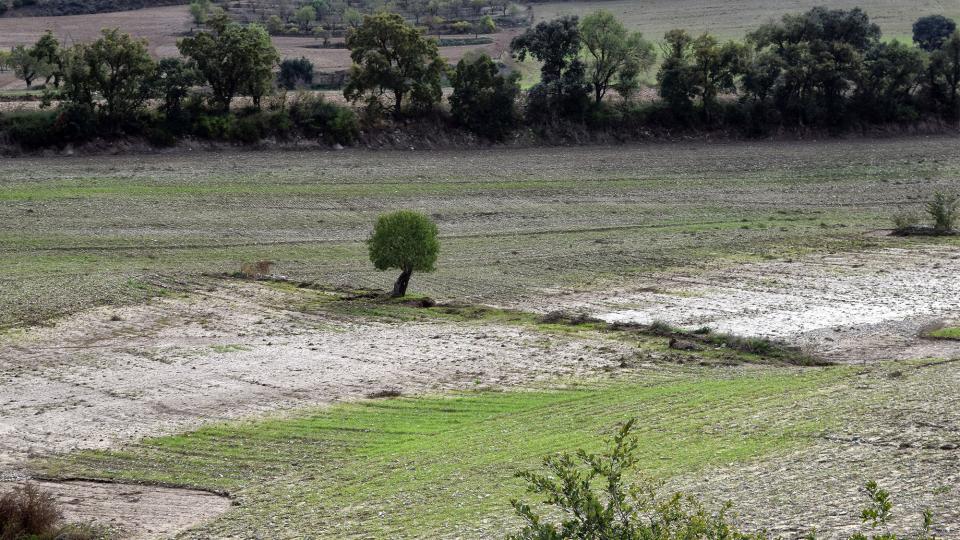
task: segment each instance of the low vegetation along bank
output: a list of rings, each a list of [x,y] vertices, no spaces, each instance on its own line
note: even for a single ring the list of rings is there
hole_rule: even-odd
[[[519,75],[486,55],[471,55],[451,67],[440,57],[438,43],[396,14],[383,13],[367,16],[347,33],[345,42],[353,63],[342,94],[352,106],[337,105],[305,92],[291,101],[285,92],[311,84],[314,66],[306,59],[280,59],[264,26],[233,23],[223,11],[209,15],[205,28],[177,42],[182,58],[151,59],[146,44],[116,30],[105,30],[98,41],[63,47],[49,32],[31,47],[18,46],[3,59],[29,87],[42,85],[47,111],[5,113],[0,119],[1,138],[9,146],[28,150],[123,136],[141,136],[155,146],[171,145],[183,137],[251,143],[266,139],[320,138],[330,144],[352,145],[363,132],[386,132],[423,120],[442,130],[469,132],[489,141],[511,140],[522,130],[544,139],[567,133],[605,133],[623,140],[657,132],[724,132],[758,136],[785,130],[817,130],[839,133],[852,128],[895,125],[900,129],[949,129],[960,116],[960,37],[953,20],[937,15],[916,21],[912,45],[882,39],[881,32],[863,11],[818,8],[758,27],[742,42],[721,42],[707,33],[696,37],[681,29],[667,31],[658,47],[642,35],[630,32],[611,14],[601,10],[583,17],[565,17],[535,25],[513,40],[509,49],[516,60],[535,59],[541,66],[539,82],[527,91],[521,89]],[[656,65],[657,101],[636,99],[643,80]]]

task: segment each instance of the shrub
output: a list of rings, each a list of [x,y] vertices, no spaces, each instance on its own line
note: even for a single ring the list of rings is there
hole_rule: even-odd
[[[324,137],[328,142],[348,145],[354,143],[359,135],[359,122],[356,115],[351,109],[328,102],[320,96],[301,94],[293,102],[290,107],[290,116],[293,124],[306,135],[312,137]]]
[[[957,220],[958,208],[960,205],[960,199],[955,195],[938,191],[934,195],[933,200],[927,204],[927,213],[934,219],[934,228],[938,231],[952,231]]]
[[[3,116],[3,129],[10,141],[18,144],[26,148],[38,148],[49,145],[51,141],[51,134],[54,130],[54,125],[58,116],[56,112],[50,111],[42,111],[40,112],[17,112],[9,114]]]
[[[48,493],[41,491],[30,483],[21,488],[16,488],[0,497],[0,538],[5,540],[10,539],[37,537],[50,534],[54,531],[62,516],[54,498]]]
[[[430,272],[434,270],[440,246],[436,224],[425,215],[411,211],[399,211],[379,216],[372,235],[368,240],[369,256],[377,270],[400,269],[401,274],[395,283],[391,296],[395,298],[405,296],[409,281],[413,271]]]
[[[453,88],[453,93],[450,98],[451,109],[454,119],[461,125],[476,133],[494,140],[501,140],[517,127],[519,120],[516,109],[516,99],[520,91],[518,73],[511,73],[505,76],[499,73],[499,69],[489,56],[483,54],[473,60],[461,59],[450,77]]]
[[[546,516],[538,515],[531,506],[518,500],[511,500],[511,504],[524,524],[518,533],[508,536],[509,540],[688,540],[699,539],[722,540],[762,540],[770,537],[765,531],[750,532],[739,530],[730,517],[732,506],[729,502],[710,512],[698,499],[678,493],[667,496],[660,496],[661,485],[647,479],[631,482],[638,460],[636,453],[638,445],[636,437],[630,434],[636,419],[632,419],[621,426],[613,438],[608,451],[598,454],[581,450],[549,456],[542,461],[547,474],[529,471],[520,472],[517,476],[527,482],[529,493],[542,496],[552,509]],[[873,531],[887,526],[893,506],[891,495],[871,480],[864,488],[870,502],[861,510],[861,521]],[[903,539],[931,540],[932,512],[923,510],[920,532]],[[898,535],[884,532],[879,534],[855,533],[850,540],[898,540]],[[812,531],[805,538],[815,540],[817,535]]]
[[[314,64],[304,57],[297,59],[286,59],[281,62],[277,80],[279,86],[291,90],[303,86],[309,86],[313,84],[314,70]]]
[[[542,462],[548,474],[526,471],[516,475],[527,481],[529,493],[541,495],[558,511],[549,514],[561,516],[556,523],[536,513],[531,506],[517,500],[510,501],[524,524],[519,533],[509,536],[509,540],[554,540],[577,539],[666,540],[696,538],[733,539],[762,539],[764,534],[749,534],[738,531],[727,516],[731,505],[725,505],[717,512],[710,512],[696,499],[678,494],[667,497],[659,496],[659,485],[649,480],[630,483],[629,479],[638,461],[636,456],[637,440],[630,433],[636,420],[630,420],[622,426],[612,440],[610,449],[603,454],[588,453],[582,449],[573,454],[564,453],[547,457]]]
[[[919,224],[920,219],[915,212],[901,210],[894,214],[891,219],[895,230],[906,230],[915,227]]]

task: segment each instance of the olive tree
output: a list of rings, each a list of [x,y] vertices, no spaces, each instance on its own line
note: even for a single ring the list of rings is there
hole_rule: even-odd
[[[396,298],[405,296],[412,272],[433,272],[440,248],[436,224],[424,214],[411,211],[398,211],[379,216],[372,235],[368,240],[369,256],[377,270],[399,269],[401,273],[395,283],[391,296]]]
[[[421,31],[407,24],[400,15],[392,13],[379,13],[365,18],[360,26],[350,31],[345,41],[353,63],[348,84],[344,90],[344,96],[350,101],[355,102],[366,95],[371,104],[380,104],[380,96],[388,92],[394,97],[393,112],[400,115],[407,96],[411,96],[413,103],[419,107],[426,108],[439,102],[442,96],[441,81],[446,66],[439,54],[437,42],[422,35]]]
[[[13,70],[16,77],[24,81],[28,89],[32,87],[34,81],[40,78],[47,78],[52,73],[53,67],[48,63],[37,53],[35,48],[19,45],[12,48],[8,59],[9,65]]]

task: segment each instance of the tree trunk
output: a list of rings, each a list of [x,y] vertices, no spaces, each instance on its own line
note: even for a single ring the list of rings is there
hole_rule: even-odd
[[[398,278],[394,286],[391,297],[396,298],[404,297],[405,296],[412,273],[412,270],[408,270],[404,269]]]
[[[403,91],[398,90],[394,89],[395,103],[394,115],[399,118],[402,113]]]

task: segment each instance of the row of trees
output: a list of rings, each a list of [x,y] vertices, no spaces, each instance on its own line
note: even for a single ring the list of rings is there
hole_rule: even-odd
[[[161,111],[171,112],[178,111],[193,87],[203,85],[209,88],[209,104],[215,111],[228,111],[234,98],[241,95],[250,97],[258,107],[262,97],[272,91],[275,67],[280,57],[263,27],[255,25],[238,25],[223,17],[210,22],[211,29],[181,40],[177,45],[184,58],[165,58],[157,62],[149,55],[148,44],[116,29],[105,29],[97,41],[63,47],[50,31],[31,47],[19,46],[12,50],[9,61],[16,73],[30,87],[36,82],[43,81],[47,99],[60,100],[64,107],[96,109],[114,126],[142,111],[148,99],[159,99]]]
[[[760,131],[774,125],[838,127],[850,122],[911,121],[930,114],[960,119],[960,36],[953,21],[939,16],[922,18],[915,26],[915,46],[881,41],[880,31],[862,11],[818,8],[759,27],[742,42],[720,42],[708,33],[695,37],[682,30],[670,30],[660,44],[660,66],[656,76],[661,102],[637,105],[633,100],[643,77],[658,61],[657,47],[637,32],[630,32],[611,14],[602,10],[582,18],[565,17],[536,25],[512,40],[511,52],[518,61],[531,57],[541,63],[540,81],[524,95],[519,86],[519,76],[485,55],[468,55],[452,68],[440,55],[438,44],[393,12],[370,15],[345,38],[353,64],[343,96],[355,104],[363,104],[369,119],[437,112],[445,83],[453,87],[449,100],[452,120],[491,139],[501,139],[516,129],[523,114],[533,127],[570,122],[605,128],[627,127],[653,122],[673,126],[736,124]],[[178,41],[181,58],[151,59],[146,42],[109,29],[96,42],[63,47],[50,32],[31,47],[14,47],[7,61],[28,86],[43,81],[48,100],[58,99],[66,119],[96,117],[111,131],[119,131],[142,115],[149,100],[155,100],[168,122],[179,123],[188,97],[196,117],[198,102],[207,114],[227,114],[237,96],[249,96],[255,111],[274,90],[279,56],[263,26],[237,24],[221,12],[206,22],[208,28]],[[313,69],[308,60],[287,60],[280,66],[279,83],[287,88],[310,82]],[[308,106],[325,121],[335,121],[345,133],[356,133],[347,116],[326,106]]]
[[[740,124],[757,131],[776,125],[838,128],[853,123],[911,122],[932,114],[952,119],[960,118],[960,36],[953,21],[939,15],[920,18],[914,28],[915,46],[881,39],[880,30],[863,11],[817,8],[764,25],[749,34],[743,42],[722,42],[707,33],[695,37],[680,29],[667,32],[658,48],[637,32],[629,32],[612,14],[601,10],[583,18],[565,17],[536,25],[511,41],[511,52],[518,61],[533,58],[541,64],[540,81],[526,93],[524,114],[534,126],[564,122],[605,122],[615,108],[607,98],[616,93],[620,103],[630,105],[644,75],[660,60],[656,78],[661,103],[646,107],[656,113],[646,115],[670,126]],[[381,14],[367,18],[347,39],[354,65],[345,94],[348,99],[385,109],[383,97],[389,95],[393,114],[430,110],[440,102],[444,75],[453,87],[450,103],[454,118],[466,126],[492,136],[503,136],[518,120],[504,104],[520,94],[516,78],[483,56],[464,59],[448,74],[436,46],[397,15]]]

